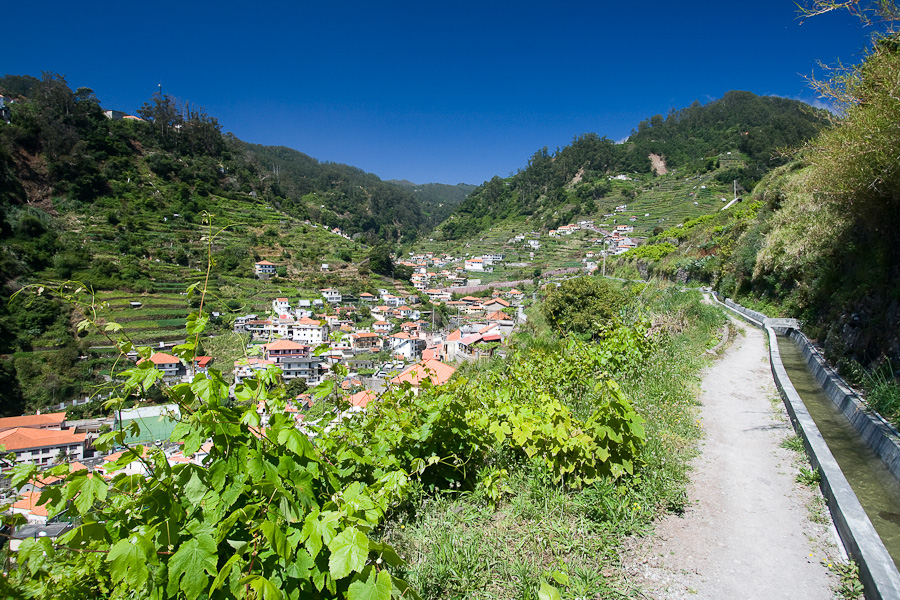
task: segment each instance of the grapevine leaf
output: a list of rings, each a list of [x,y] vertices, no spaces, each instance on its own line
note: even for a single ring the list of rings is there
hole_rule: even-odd
[[[80,476],[76,476],[68,483],[67,495],[71,497],[76,494],[74,501],[76,507],[81,514],[88,513],[96,500],[102,501],[106,499],[107,493],[107,485],[103,478],[98,475],[84,473]]]
[[[376,574],[374,568],[370,573],[368,579],[364,582],[360,581],[356,581],[349,586],[348,595],[348,600],[391,600],[392,582],[390,574],[386,570],[382,570]]]
[[[279,444],[284,444],[290,450],[302,456],[314,457],[315,453],[311,444],[307,436],[303,434],[294,427],[280,429],[277,439]]]
[[[393,567],[399,567],[406,564],[404,561],[389,544],[382,542],[378,542],[370,541],[369,546],[369,550],[378,554],[380,558],[382,558],[384,562]]]
[[[208,404],[219,400],[227,395],[227,388],[217,381],[208,378],[202,374],[198,374],[190,385],[193,392],[201,399]]]
[[[210,576],[218,575],[217,566],[216,546],[212,537],[207,534],[199,534],[182,544],[168,562],[168,593],[173,596],[178,588],[185,593],[187,600],[195,600],[207,587],[209,580],[205,573]]]
[[[209,590],[210,595],[215,591],[221,587],[231,574],[234,564],[242,559],[242,553],[239,552],[233,555],[223,566],[214,579]]]
[[[20,488],[25,483],[32,479],[32,477],[37,473],[37,466],[33,463],[29,462],[27,463],[21,463],[17,464],[12,468],[10,485],[14,488]]]
[[[122,539],[111,547],[106,559],[110,564],[110,574],[114,583],[119,584],[124,583],[131,591],[143,586],[147,580],[149,572],[147,566],[149,564],[156,564],[157,560],[155,551],[150,541],[140,534],[134,533],[130,537]]]
[[[341,579],[353,572],[361,571],[365,566],[368,555],[368,538],[360,531],[354,527],[348,527],[331,540],[328,547],[331,552],[329,560],[329,568],[334,579]]]
[[[539,600],[562,600],[560,592],[556,588],[545,581],[542,581],[538,595]]]
[[[199,506],[203,498],[209,490],[198,473],[196,469],[192,469],[191,475],[189,480],[183,489],[186,498],[195,506]]]
[[[266,578],[258,575],[251,575],[241,580],[241,584],[249,584],[252,589],[256,592],[256,597],[261,600],[281,600],[283,596],[282,592]]]
[[[273,522],[266,520],[260,526],[260,530],[277,555],[286,560],[290,560],[291,556],[291,550],[286,536],[283,530]]]
[[[204,331],[209,320],[209,316],[204,313],[204,314],[191,313],[186,319],[186,329],[188,333],[193,335],[201,333]]]

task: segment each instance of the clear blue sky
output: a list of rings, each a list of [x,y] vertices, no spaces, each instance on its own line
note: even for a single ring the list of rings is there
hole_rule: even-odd
[[[800,24],[792,0],[593,2],[558,0],[554,2],[350,2],[231,2],[118,2],[26,0],[5,4],[0,73],[40,75],[41,70],[62,73],[72,88],[92,87],[104,107],[134,112],[162,84],[164,92],[203,107],[228,131],[248,142],[292,147],[318,159],[350,164],[386,179],[408,179],[415,182],[475,183],[518,170],[537,149],[563,147],[576,135],[591,131],[621,141],[643,119],[699,100],[704,103],[734,89],[815,101],[805,79],[821,61],[857,63],[870,34],[846,12],[817,17]]]

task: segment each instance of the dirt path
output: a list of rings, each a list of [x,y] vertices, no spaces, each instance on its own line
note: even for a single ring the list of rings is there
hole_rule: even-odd
[[[705,371],[702,385],[701,420],[705,434],[700,455],[695,461],[689,493],[690,505],[683,516],[672,515],[661,521],[652,537],[634,540],[624,564],[635,585],[653,599],[733,599],[815,599],[832,598],[835,579],[821,561],[838,556],[830,528],[810,521],[810,509],[815,493],[794,481],[797,470],[794,453],[780,447],[780,442],[792,432],[782,406],[771,401],[777,394],[767,362],[767,348],[762,332],[745,326],[743,335],[739,334],[724,356]]]

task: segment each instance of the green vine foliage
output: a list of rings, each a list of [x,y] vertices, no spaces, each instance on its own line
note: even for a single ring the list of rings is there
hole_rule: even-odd
[[[395,596],[417,597],[392,571],[403,565],[398,555],[378,538],[377,529],[388,511],[403,497],[410,478],[402,470],[381,470],[378,477],[364,483],[346,479],[285,411],[284,390],[278,369],[269,368],[235,388],[236,403],[229,400],[228,386],[219,372],[211,369],[208,376],[198,375],[190,382],[163,387],[169,400],[177,403],[182,415],[171,440],[182,443],[185,456],[194,453],[208,440],[213,443],[203,466],[188,463],[171,466],[160,447],[127,447],[112,469],[120,471],[109,481],[83,470],[69,474],[65,464],[48,472],[65,478],[65,485],[45,487],[39,500],[53,516],[64,511],[78,525],[52,543],[46,537],[22,542],[10,583],[27,598],[148,598],[159,599],[238,598],[283,599],[312,598],[388,599]],[[162,386],[161,374],[146,360],[129,369],[120,396],[110,401],[110,409],[121,405],[128,396],[143,396],[151,386]],[[172,351],[189,362],[208,317],[199,311],[188,318],[187,331],[196,337]],[[101,449],[124,446],[125,431],[114,431],[101,435],[95,445]],[[11,484],[16,488],[38,475],[34,465],[20,465],[14,469]],[[126,338],[115,339],[123,354],[133,350],[149,358],[150,348],[135,348]],[[127,475],[120,469],[139,462],[146,475]],[[255,407],[263,402],[271,417],[264,428]],[[55,291],[71,300],[78,300],[68,288],[60,287]],[[110,322],[103,329],[113,333],[119,328]]]
[[[390,389],[362,413],[353,413],[332,380],[313,391],[321,400],[328,396],[338,411],[301,431],[285,408],[285,387],[278,368],[265,369],[234,388],[232,400],[226,380],[214,369],[187,382],[168,386],[149,360],[140,361],[125,373],[119,396],[109,402],[110,410],[157,387],[182,413],[172,436],[188,456],[212,442],[203,464],[170,464],[160,447],[125,446],[125,431],[110,431],[96,441],[98,449],[125,447],[109,482],[84,470],[69,474],[65,465],[49,471],[65,479],[65,485],[45,487],[39,501],[53,514],[64,513],[78,525],[52,543],[47,538],[23,542],[9,583],[25,597],[53,599],[97,598],[208,599],[244,598],[277,599],[320,598],[383,599],[418,596],[403,582],[404,562],[382,538],[386,520],[412,497],[412,489],[487,489],[492,502],[501,500],[509,471],[528,461],[566,488],[577,489],[601,479],[614,480],[640,471],[636,458],[645,438],[643,422],[612,376],[638,367],[651,348],[646,322],[634,325],[610,327],[591,342],[571,340],[552,350],[522,348],[468,379],[460,377],[438,388],[424,381],[420,390],[406,384]],[[207,321],[202,309],[186,318],[189,340],[171,351],[190,365]],[[133,351],[146,360],[152,350],[134,346],[113,322],[101,326],[125,357]],[[11,483],[16,488],[38,475],[33,464],[15,468]],[[60,285],[53,292],[77,304],[85,292]],[[97,324],[92,303],[82,303],[86,317],[79,327]],[[264,425],[256,408],[261,402],[270,416]],[[127,466],[140,466],[143,474],[125,474]]]

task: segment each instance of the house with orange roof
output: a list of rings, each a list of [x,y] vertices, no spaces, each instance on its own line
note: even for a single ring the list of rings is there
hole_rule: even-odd
[[[507,301],[500,298],[494,298],[484,303],[484,308],[489,311],[503,310],[510,307],[512,305]]]
[[[393,325],[386,321],[379,320],[374,322],[372,327],[376,333],[388,333],[393,330]]]
[[[351,405],[359,409],[365,409],[369,403],[377,398],[376,392],[372,390],[364,390],[347,397]]]
[[[456,329],[448,335],[444,341],[445,343],[445,354],[447,359],[453,361],[457,360],[457,356],[459,349],[459,342],[462,337],[462,333],[461,329]]]
[[[301,318],[294,323],[292,329],[292,337],[293,341],[307,344],[314,346],[324,343],[328,336],[328,326],[321,321],[309,318]]]
[[[196,372],[201,373],[207,374],[211,363],[215,358],[208,356],[197,356],[193,359],[194,367]]]
[[[422,356],[423,360],[427,360],[431,359],[436,360],[440,360],[441,356],[441,346],[431,346],[423,350]]]
[[[391,384],[398,386],[408,382],[415,390],[418,390],[426,379],[430,381],[432,385],[439,386],[445,384],[452,376],[456,372],[455,368],[451,366],[434,359],[427,359],[419,362],[408,367],[397,376],[390,380]]]
[[[44,525],[48,522],[49,514],[47,507],[49,503],[42,505],[38,504],[41,492],[37,491],[31,491],[21,494],[19,499],[11,505],[9,511],[14,514],[20,514],[25,516],[27,523],[32,524]]]
[[[402,332],[390,336],[388,339],[391,353],[395,356],[400,356],[406,360],[416,360],[427,345],[426,341],[413,336],[407,333]]]
[[[351,350],[358,351],[380,351],[382,347],[382,339],[377,333],[371,332],[359,332],[350,335]]]
[[[17,427],[0,432],[0,445],[4,446],[7,453],[15,453],[15,463],[33,462],[39,466],[45,467],[58,462],[63,456],[68,460],[80,461],[84,459],[86,433],[75,433],[75,427],[60,430],[48,429],[39,429],[27,427]]]
[[[291,310],[289,299],[285,297],[281,297],[273,300],[272,305],[273,311],[276,317],[290,314]]]
[[[180,359],[172,355],[165,353],[153,353],[149,360],[153,363],[156,368],[162,372],[164,378],[177,378],[186,374],[186,369]],[[143,363],[142,359],[138,364]]]
[[[21,427],[26,427],[36,429],[54,429],[59,430],[65,428],[65,412],[57,412],[53,413],[49,413],[0,418],[0,432],[10,429]]]
[[[263,346],[266,360],[274,361],[276,365],[282,369],[283,378],[287,381],[297,377],[303,378],[309,386],[316,385],[321,381],[324,371],[323,364],[325,358],[311,355],[309,346],[286,340],[279,340]]]
[[[364,292],[359,295],[361,301],[366,302],[373,302],[377,300],[377,299],[373,294],[365,292]]]

